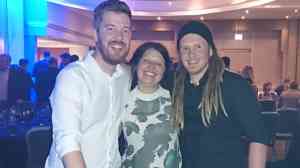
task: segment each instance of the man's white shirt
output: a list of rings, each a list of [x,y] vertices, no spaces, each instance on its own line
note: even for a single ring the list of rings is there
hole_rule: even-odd
[[[67,153],[74,151],[81,151],[86,164],[87,168],[119,168],[121,164],[121,160],[118,148],[118,144],[119,126],[122,114],[129,94],[130,80],[129,69],[117,64],[116,71],[111,76],[101,70],[91,53],[87,55],[83,61],[79,61],[66,67],[59,73],[55,87],[51,95],[50,100],[53,112],[52,116],[53,128],[53,143],[48,157],[46,163],[46,168],[63,168],[62,157]]]

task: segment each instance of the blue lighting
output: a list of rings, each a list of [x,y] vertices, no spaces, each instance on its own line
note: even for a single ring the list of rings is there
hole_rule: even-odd
[[[89,8],[79,5],[73,4],[69,2],[67,2],[63,0],[48,0],[48,2],[50,2],[58,4],[69,7],[74,8],[85,10],[91,10]]]
[[[25,3],[24,6],[25,16],[24,14],[25,20],[25,34],[28,35],[36,35],[41,36],[46,35],[46,33],[48,22],[48,16],[47,1],[45,0],[25,0],[24,3]]]
[[[3,39],[4,43],[4,52],[2,48],[1,51],[11,55],[13,64],[18,63],[19,59],[24,58],[28,58],[30,66],[34,62],[35,58],[36,48],[36,40],[37,36],[43,36],[47,34],[48,17],[47,0],[0,0],[0,39]]]

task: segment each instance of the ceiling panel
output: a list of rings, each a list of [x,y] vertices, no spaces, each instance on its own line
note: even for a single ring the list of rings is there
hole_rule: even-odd
[[[222,19],[240,19],[242,16],[246,19],[284,19],[287,15],[291,19],[300,19],[300,0],[221,0],[158,0],[125,0],[133,10],[134,20],[153,20],[160,16],[164,20],[175,20],[206,19],[211,19],[215,20]],[[92,16],[91,12],[94,7],[104,0],[48,0],[49,2],[64,5],[76,9],[80,13],[86,16]],[[295,9],[299,9],[299,12],[295,13]],[[245,9],[249,11],[249,13],[245,13]]]

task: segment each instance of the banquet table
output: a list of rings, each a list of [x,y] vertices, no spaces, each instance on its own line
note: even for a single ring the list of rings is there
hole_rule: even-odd
[[[0,124],[0,168],[26,168],[27,153],[26,140],[26,133],[31,129],[37,127],[44,126],[51,127],[51,113],[48,111],[38,110],[32,118],[24,120],[2,121]]]

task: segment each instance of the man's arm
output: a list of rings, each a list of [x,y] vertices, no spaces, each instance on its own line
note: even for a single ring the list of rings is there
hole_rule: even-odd
[[[267,152],[267,146],[263,144],[252,142],[251,144],[250,142],[249,152],[249,156],[248,161],[249,159],[248,167],[251,168],[265,168]]]
[[[82,97],[84,97],[84,91],[82,86],[85,84],[80,77],[74,71],[68,70],[64,70],[58,75],[55,87],[50,97],[51,106],[53,111],[52,115],[53,131],[53,141],[55,145],[55,150],[59,157],[63,162],[65,168],[86,168],[85,164],[84,159],[81,153],[81,126],[83,103]]]
[[[81,153],[80,151],[74,151],[69,153],[68,153],[63,156],[63,163],[65,168],[86,168],[86,166]]]

